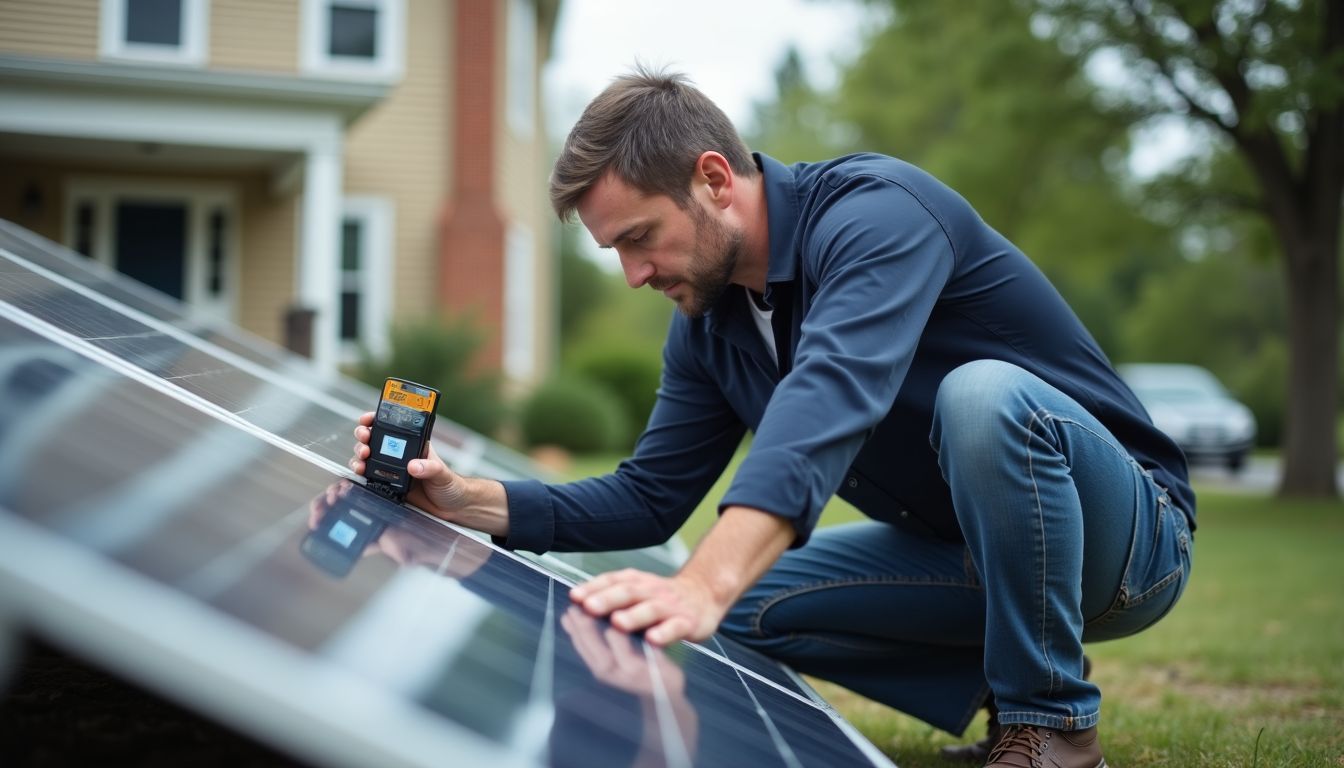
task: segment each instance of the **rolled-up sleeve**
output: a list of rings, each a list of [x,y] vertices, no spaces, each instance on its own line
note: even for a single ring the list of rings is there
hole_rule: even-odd
[[[921,335],[939,295],[954,269],[953,245],[939,219],[906,186],[878,175],[864,174],[822,180],[805,229],[801,233],[800,287],[808,293],[792,370],[780,381],[767,407],[750,449],[720,506],[744,505],[790,519],[796,530],[795,547],[804,543],[869,433],[889,412],[909,368]]]

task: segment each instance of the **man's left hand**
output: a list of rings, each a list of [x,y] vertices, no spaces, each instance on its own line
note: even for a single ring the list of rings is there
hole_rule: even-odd
[[[711,637],[729,607],[718,604],[709,588],[683,572],[673,577],[664,577],[632,569],[604,573],[570,591],[571,599],[592,616],[609,616],[613,626],[627,632],[645,630],[644,639],[657,646],[665,646],[682,639],[701,641]]]

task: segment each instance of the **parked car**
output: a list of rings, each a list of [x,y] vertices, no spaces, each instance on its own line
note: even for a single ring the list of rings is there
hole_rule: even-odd
[[[1148,411],[1155,425],[1174,439],[1191,462],[1211,462],[1223,464],[1235,472],[1241,468],[1254,442],[1257,424],[1251,410],[1236,400],[1210,371],[1196,365],[1143,363],[1118,366],[1118,370]]]

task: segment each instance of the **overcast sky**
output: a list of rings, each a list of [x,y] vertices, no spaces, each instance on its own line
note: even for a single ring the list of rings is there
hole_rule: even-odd
[[[814,84],[834,83],[834,57],[852,51],[866,12],[856,0],[566,0],[562,1],[553,54],[544,72],[552,137],[561,141],[588,101],[615,76],[629,70],[637,60],[652,65],[668,65],[687,74],[742,130],[749,127],[753,103],[773,96],[773,73],[790,43],[800,49]]]

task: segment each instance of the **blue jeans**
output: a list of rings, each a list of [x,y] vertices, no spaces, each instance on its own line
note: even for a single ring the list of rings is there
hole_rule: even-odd
[[[954,733],[961,733],[989,692],[994,695],[1002,724],[1027,723],[1068,730],[1090,727],[1099,720],[1099,688],[1082,678],[1083,642],[1124,637],[1152,625],[1172,608],[1187,582],[1191,564],[1191,539],[1185,515],[1103,426],[1078,403],[1020,367],[987,359],[962,366],[947,375],[938,392],[931,437],[966,543],[939,541],[876,521],[819,529],[805,547],[790,551],[731,609],[721,631],[804,672],[832,681]]]

